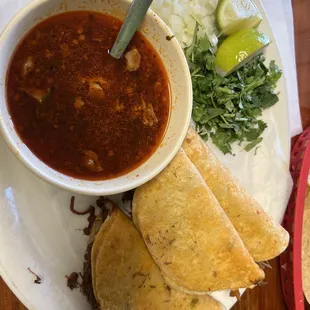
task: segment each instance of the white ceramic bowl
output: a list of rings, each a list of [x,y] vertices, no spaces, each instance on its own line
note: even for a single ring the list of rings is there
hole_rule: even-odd
[[[153,178],[167,166],[180,148],[184,138],[190,121],[192,106],[192,89],[190,75],[185,57],[181,48],[175,39],[169,41],[165,38],[172,35],[169,29],[160,18],[149,10],[141,29],[142,33],[147,37],[160,55],[168,73],[171,89],[171,113],[167,129],[162,143],[156,152],[142,165],[128,174],[110,180],[100,181],[88,181],[75,179],[53,170],[37,158],[20,139],[15,130],[6,103],[6,75],[11,56],[19,42],[29,30],[39,22],[50,16],[67,11],[86,10],[97,11],[110,14],[123,20],[131,2],[127,0],[109,0],[105,1],[97,0],[35,0],[15,16],[3,33],[0,40],[0,127],[3,136],[10,149],[21,162],[39,177],[54,185],[73,192],[91,195],[106,195],[120,193],[137,187]]]

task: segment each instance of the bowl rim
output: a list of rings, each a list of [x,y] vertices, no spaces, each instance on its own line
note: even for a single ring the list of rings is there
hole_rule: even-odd
[[[19,161],[30,171],[44,181],[52,185],[65,190],[79,194],[96,196],[101,195],[112,195],[122,193],[134,189],[151,180],[163,170],[172,160],[181,147],[184,140],[191,121],[193,92],[192,87],[188,88],[188,97],[185,101],[189,103],[185,107],[187,116],[184,125],[179,133],[173,146],[170,150],[158,164],[142,177],[138,177],[134,180],[129,181],[125,184],[121,186],[115,186],[115,188],[110,190],[105,190],[103,183],[114,179],[102,180],[87,180],[76,178],[71,179],[82,183],[76,186],[70,182],[62,183],[60,178],[56,178],[49,173],[44,171],[37,165],[28,160],[26,155],[20,149],[17,142],[10,136],[8,127],[0,114],[0,132],[10,150]],[[9,22],[0,35],[0,44],[6,44],[7,39],[11,29],[22,21],[26,16],[46,2],[46,0],[34,0],[27,5],[16,14]],[[174,44],[177,51],[181,66],[186,67],[184,79],[191,87],[191,77],[186,58],[183,52],[182,48],[177,40],[170,41]],[[168,35],[173,35],[171,31],[161,18],[153,11],[150,8],[147,15],[151,18],[156,20],[157,27],[163,28]],[[34,23],[30,30],[44,20],[52,16],[63,13],[77,11],[75,10],[66,9],[65,12],[56,13],[42,19]],[[42,161],[29,149],[32,154],[42,163],[48,168],[59,173],[65,177],[71,177],[52,168],[47,165]],[[97,184],[102,183],[100,187],[92,188],[82,184]],[[81,11],[96,11],[89,9],[84,9]],[[4,96],[4,102],[8,102],[6,96]],[[171,106],[170,116],[174,111]],[[125,175],[132,173],[136,170],[134,169]],[[157,152],[155,151],[147,161]],[[6,83],[6,77],[5,75],[4,88]],[[121,0],[129,3],[129,0]],[[163,137],[163,139],[167,131],[167,127]],[[16,134],[18,135],[15,129],[13,129]]]

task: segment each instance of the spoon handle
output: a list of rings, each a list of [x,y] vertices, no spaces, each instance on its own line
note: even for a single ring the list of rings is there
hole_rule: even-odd
[[[123,54],[136,31],[142,22],[153,0],[134,0],[131,5],[126,17],[119,34],[110,52],[111,56],[119,60]]]

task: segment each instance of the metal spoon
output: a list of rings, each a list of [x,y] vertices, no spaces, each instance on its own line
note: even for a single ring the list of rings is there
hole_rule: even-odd
[[[117,59],[120,59],[138,28],[142,22],[153,0],[133,0],[124,22],[122,26],[119,34],[110,52],[111,56]]]

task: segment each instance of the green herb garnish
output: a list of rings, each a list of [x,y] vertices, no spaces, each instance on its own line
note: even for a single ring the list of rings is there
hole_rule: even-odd
[[[265,109],[269,108],[278,102],[279,98],[275,91],[276,85],[282,74],[281,70],[277,67],[274,61],[270,63],[269,68],[264,65],[265,58],[262,54],[258,55],[250,62],[228,76],[222,77],[217,74],[215,67],[215,57],[207,37],[199,39],[197,35],[199,26],[197,23],[193,42],[191,46],[185,49],[185,53],[187,58],[192,78],[194,96],[193,117],[198,133],[206,140],[210,137],[215,145],[225,154],[232,153],[232,144],[238,142],[247,151],[254,149],[263,139],[261,135],[267,127],[266,123],[259,119]]]

